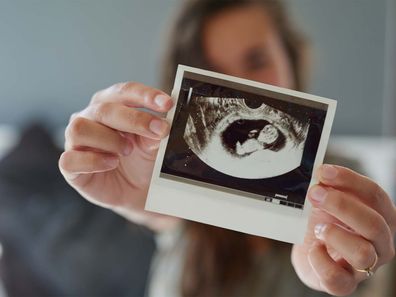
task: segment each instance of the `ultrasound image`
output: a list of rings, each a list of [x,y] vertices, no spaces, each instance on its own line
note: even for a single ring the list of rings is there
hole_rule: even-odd
[[[161,176],[168,179],[225,192],[297,209],[303,209],[306,195],[311,179],[315,159],[328,107],[317,103],[313,107],[308,100],[267,90],[263,92],[258,89],[245,87],[241,84],[219,80],[204,81],[206,76],[196,78],[183,77],[171,129],[161,169]]]
[[[238,98],[216,97],[196,96],[189,99],[188,106],[189,113],[183,137],[190,149],[207,165],[227,175],[240,178],[257,179],[273,177],[287,173],[301,165],[304,147],[309,128],[309,118],[296,118],[282,111],[256,100],[250,100],[246,98]]]

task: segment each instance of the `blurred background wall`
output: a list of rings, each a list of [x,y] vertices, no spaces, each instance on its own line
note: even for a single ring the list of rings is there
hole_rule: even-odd
[[[164,48],[169,20],[177,6],[177,0],[24,0],[0,0],[0,124],[22,125],[33,119],[43,119],[51,128],[65,125],[71,113],[84,107],[95,91],[121,81],[135,80],[158,87],[159,58]],[[315,94],[337,99],[339,103],[334,128],[334,134],[380,135],[384,133],[393,133],[395,125],[393,119],[395,95],[394,86],[395,76],[394,67],[395,6],[393,0],[288,0],[295,20],[311,40],[314,54],[311,86],[308,90]]]

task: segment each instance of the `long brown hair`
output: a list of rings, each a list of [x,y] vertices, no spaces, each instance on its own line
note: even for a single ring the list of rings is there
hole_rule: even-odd
[[[269,240],[203,224],[186,222],[186,234],[188,238],[188,244],[181,286],[182,296],[231,296],[235,285],[244,279],[252,269],[258,249],[262,251],[275,246],[279,247],[284,245]],[[165,91],[170,93],[178,64],[182,64],[207,69],[212,69],[205,57],[201,39],[204,22],[224,10],[246,5],[259,4],[267,9],[274,23],[291,63],[296,89],[303,90],[305,84],[306,70],[306,45],[305,38],[292,28],[281,0],[183,0],[183,5],[175,19],[169,40],[169,47],[163,59],[163,68],[161,84]]]

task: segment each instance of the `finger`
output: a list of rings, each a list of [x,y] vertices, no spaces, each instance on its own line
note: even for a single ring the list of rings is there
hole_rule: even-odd
[[[59,167],[62,173],[67,180],[71,181],[75,179],[80,175],[92,173],[97,173],[112,170],[118,166],[119,160],[117,156],[111,154],[98,152],[86,151],[79,151],[71,150],[63,153],[59,160]]]
[[[153,154],[157,151],[160,145],[160,140],[152,139],[146,137],[134,135],[131,136],[135,138],[135,140],[136,146],[144,152],[152,155]]]
[[[104,90],[97,92],[92,98],[91,102],[95,104],[97,103],[112,102],[116,102],[121,103],[128,106],[138,107],[142,107],[150,109],[159,112],[167,112],[173,105],[171,97],[165,93],[157,89],[152,88],[136,82],[126,82],[122,83],[116,84]]]
[[[101,103],[89,107],[83,115],[89,118],[113,129],[123,132],[135,134],[153,139],[160,139],[166,136],[169,132],[169,125],[167,121],[146,112],[141,111],[115,103]]]
[[[327,223],[329,224],[319,224],[315,226],[315,236],[337,251],[352,267],[358,269],[366,269],[374,264],[376,260],[376,252],[374,246],[368,241],[360,236],[349,231],[337,225]],[[360,278],[364,279],[364,275],[358,272]]]
[[[135,151],[139,150],[144,154],[140,155],[145,159],[154,161],[156,157],[157,152],[160,145],[160,140],[151,139],[146,137],[140,136],[135,134],[123,133],[124,137],[126,137],[132,144],[133,142],[133,150]]]
[[[151,139],[143,137],[139,137],[139,143],[140,143],[142,148],[147,151],[150,152],[157,150],[159,148],[160,142],[159,140]]]
[[[311,266],[316,275],[319,280],[321,286],[326,292],[330,294],[342,296],[351,294],[355,290],[356,286],[356,282],[352,273],[348,271],[339,264],[332,259],[323,245],[319,245],[315,244],[310,250],[308,254],[308,259]]]
[[[367,177],[359,174],[347,168],[339,166],[325,164],[320,167],[318,171],[318,175],[320,183],[345,191],[351,192],[364,203],[372,207],[380,213],[385,219],[392,230],[396,230],[396,214],[395,207],[392,201],[383,189],[373,181]]]
[[[369,207],[355,198],[349,193],[342,192],[332,188],[315,185],[308,191],[308,196],[313,205],[327,212],[336,218],[362,236],[373,243],[379,257],[382,257],[384,261],[390,260],[393,256],[394,252],[393,242],[391,232],[384,218],[373,209]]]
[[[69,124],[66,129],[65,136],[66,134],[66,144],[65,146],[66,150],[77,149],[83,147],[87,148],[88,147],[98,150],[126,156],[130,154],[132,150],[132,143],[126,138],[121,136],[120,133],[99,123],[90,120],[82,117],[75,117]]]

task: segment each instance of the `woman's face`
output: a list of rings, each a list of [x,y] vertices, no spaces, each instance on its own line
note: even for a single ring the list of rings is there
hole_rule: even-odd
[[[279,37],[272,20],[265,8],[254,4],[246,6],[234,8],[226,10],[217,14],[208,20],[204,27],[203,34],[203,45],[206,56],[209,62],[216,71],[239,77],[245,78],[287,88],[294,88],[295,83],[293,77],[289,59]]]

